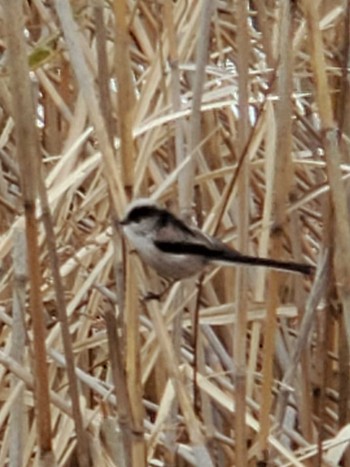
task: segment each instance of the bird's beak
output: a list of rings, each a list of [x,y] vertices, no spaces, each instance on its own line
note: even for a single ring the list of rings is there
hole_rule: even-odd
[[[123,228],[127,223],[125,219],[120,219],[122,220],[116,219],[114,221],[115,228],[119,229],[123,229]]]
[[[125,218],[119,221],[118,220],[118,224],[121,226],[124,226],[128,224],[126,223],[128,223],[126,219]]]

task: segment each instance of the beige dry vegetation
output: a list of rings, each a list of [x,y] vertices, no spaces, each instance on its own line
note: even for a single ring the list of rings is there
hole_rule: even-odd
[[[255,465],[288,466],[350,466],[349,390],[350,294],[349,229],[347,203],[350,124],[349,113],[349,3],[344,0],[234,0],[230,1],[192,0],[76,0],[1,0],[0,257],[0,466],[89,466],[234,466]],[[198,225],[248,253],[315,264],[318,272],[312,278],[255,268],[229,268],[212,270],[198,282],[175,283],[159,300],[143,300],[144,294],[162,289],[162,282],[127,249],[116,226],[129,198],[152,195],[181,215],[196,217]]]

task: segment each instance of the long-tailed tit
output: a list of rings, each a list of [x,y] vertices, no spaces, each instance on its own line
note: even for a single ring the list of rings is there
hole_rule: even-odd
[[[146,264],[154,268],[159,275],[176,280],[187,278],[200,273],[209,264],[234,264],[262,266],[282,270],[306,274],[310,274],[314,271],[314,267],[307,264],[256,257],[242,254],[215,238],[205,234],[198,229],[188,225],[167,210],[160,207],[149,199],[138,199],[130,204],[126,212],[125,218],[120,222],[125,234]]]

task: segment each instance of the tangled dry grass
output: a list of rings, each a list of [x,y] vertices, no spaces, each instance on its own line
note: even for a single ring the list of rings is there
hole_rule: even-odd
[[[232,1],[68,0],[1,0],[1,15],[0,254],[1,262],[0,293],[0,465],[119,466],[237,466],[252,465],[293,466],[349,466],[349,295],[350,274],[347,181],[349,177],[349,4],[344,0],[303,0],[298,2],[271,0]],[[161,290],[164,284],[132,254],[120,235],[117,222],[130,198],[152,196],[184,216],[195,218],[200,227],[248,253],[318,265],[316,275],[310,278],[262,269],[228,268],[212,270],[200,280],[173,284],[159,300],[144,300],[146,292]]]

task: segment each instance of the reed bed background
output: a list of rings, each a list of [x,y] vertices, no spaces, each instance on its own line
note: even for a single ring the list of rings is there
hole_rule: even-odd
[[[1,260],[0,289],[0,466],[246,466],[350,466],[349,386],[350,298],[350,236],[347,201],[349,170],[349,3],[344,0],[301,1],[255,0],[218,1],[34,0],[1,0],[0,256]],[[149,196],[246,253],[305,262],[318,267],[313,278],[255,268],[214,268],[200,278],[174,284],[157,300],[145,300],[146,293],[164,290],[164,281],[143,265],[123,239],[117,223],[130,199]]]

